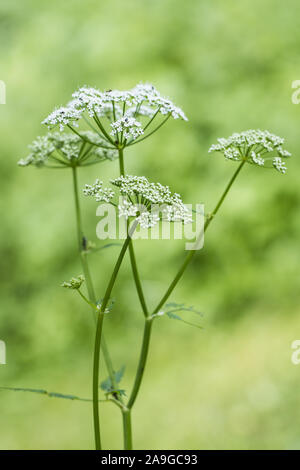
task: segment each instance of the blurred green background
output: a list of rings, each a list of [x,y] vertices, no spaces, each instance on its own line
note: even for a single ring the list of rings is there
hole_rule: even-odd
[[[198,253],[172,297],[173,301],[193,304],[205,314],[202,331],[163,317],[155,324],[148,366],[133,416],[135,448],[143,449],[279,449],[300,448],[299,366],[291,364],[291,342],[300,337],[299,250],[299,107],[291,103],[292,81],[299,79],[300,8],[297,0],[210,1],[132,0],[50,2],[3,0],[0,7],[1,78],[7,85],[7,105],[0,105],[1,153],[1,257],[0,338],[7,344],[7,365],[0,365],[0,385],[39,388],[64,393],[91,397],[91,372],[94,329],[91,315],[79,297],[59,287],[61,282],[82,271],[77,256],[71,180],[70,172],[17,167],[18,159],[27,155],[27,145],[38,135],[46,132],[40,121],[58,105],[66,103],[75,89],[85,84],[103,89],[114,88],[127,89],[142,81],[149,81],[185,110],[190,122],[170,121],[155,136],[127,151],[126,170],[169,185],[182,194],[185,202],[202,202],[211,210],[236,166],[218,155],[208,156],[207,151],[216,138],[250,128],[267,129],[286,138],[286,148],[293,153],[286,175],[249,166],[245,167],[220,213],[208,231],[204,249]],[[89,404],[12,392],[0,393],[0,449],[93,449],[92,409]],[[117,305],[104,326],[116,367],[126,364],[123,388],[131,388],[141,341],[143,320],[132,279],[127,258],[114,293]],[[138,241],[136,249],[147,298],[154,307],[184,256],[183,243]],[[110,403],[101,407],[104,448],[122,447],[119,410]],[[100,297],[119,249],[111,248],[92,256],[91,263]],[[80,185],[100,177],[105,180],[119,173],[116,161],[80,170]],[[95,242],[96,205],[89,199],[82,201],[86,231]]]

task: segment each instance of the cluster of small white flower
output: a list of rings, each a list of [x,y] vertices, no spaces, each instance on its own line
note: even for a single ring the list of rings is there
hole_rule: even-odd
[[[259,153],[257,154],[253,151],[251,151],[250,156],[251,159],[253,163],[258,165],[259,166],[263,166],[265,162],[263,158],[261,157]]]
[[[75,108],[69,102],[69,105],[55,109],[42,123],[47,125],[49,129],[53,128],[57,125],[59,125],[60,130],[63,131],[65,126],[71,123],[78,128],[78,124],[77,121],[81,118],[82,111]]]
[[[119,189],[119,193],[123,198],[118,207],[119,213],[119,217],[124,217],[127,219],[131,217],[135,217],[137,222],[144,228],[148,228],[152,227],[161,220],[172,222],[183,222],[184,224],[192,222],[192,214],[183,203],[180,195],[176,193],[172,194],[168,186],[164,186],[159,183],[151,183],[144,177],[125,175],[111,180],[111,184]],[[103,188],[103,183],[98,180],[92,185],[85,185],[84,194],[88,196],[94,196],[97,201],[101,201],[110,202],[115,193],[107,188]]]
[[[112,129],[111,134],[112,135],[116,135],[120,132],[124,137],[126,139],[134,139],[134,141],[138,137],[143,134],[142,124],[133,117],[130,117],[125,114],[125,115],[116,121],[111,124]]]
[[[123,217],[128,220],[131,217],[135,217],[138,222],[142,228],[150,228],[156,225],[160,220],[159,214],[156,212],[150,212],[146,207],[141,204],[133,203],[125,199],[123,199],[121,203],[118,204],[119,217]]]
[[[25,159],[22,159],[17,163],[21,166],[27,166],[31,164],[38,166],[43,166],[49,161],[58,164],[68,164],[75,160],[82,162],[89,160],[94,157],[95,161],[112,160],[117,157],[117,152],[103,147],[107,143],[97,134],[90,131],[82,132],[83,139],[74,133],[62,133],[58,132],[50,133],[44,136],[37,137],[29,147],[30,153]],[[86,147],[83,146],[87,143]]]
[[[287,168],[286,167],[286,163],[279,157],[275,157],[273,160],[273,165],[278,171],[282,173],[286,173]]]
[[[25,158],[18,161],[18,166],[27,166],[33,164],[37,166],[43,166],[50,156],[56,149],[52,141],[49,140],[48,136],[38,136],[29,146],[30,154]]]
[[[83,190],[84,195],[87,196],[94,196],[97,202],[104,202],[108,203],[112,200],[115,195],[114,191],[112,189],[108,188],[103,188],[103,182],[98,179],[97,179],[93,185],[90,185],[86,184],[84,189]]]
[[[273,134],[266,130],[265,131],[257,130],[248,130],[240,133],[235,133],[227,139],[223,138],[218,139],[218,143],[211,146],[208,152],[218,151],[222,153],[227,159],[239,161],[245,160],[249,163],[260,166],[264,166],[267,161],[271,158],[272,160],[273,167],[282,173],[286,172],[285,162],[281,159],[292,156],[287,150],[283,149],[284,139]],[[270,157],[265,157],[266,154],[270,154],[276,152],[277,155]]]
[[[78,121],[86,110],[90,117],[94,117],[98,118],[104,116],[108,118],[112,123],[113,129],[119,125],[119,120],[125,116],[130,117],[145,116],[152,117],[154,113],[158,112],[164,115],[170,115],[175,119],[180,118],[187,121],[187,118],[182,110],[173,104],[172,101],[161,96],[154,86],[147,84],[139,84],[132,89],[127,91],[111,90],[102,92],[94,88],[88,87],[82,87],[72,95],[72,100],[65,106],[55,110],[42,122],[50,128],[59,125],[61,131],[67,125],[71,125],[78,126]],[[131,137],[138,136],[135,132]],[[126,112],[126,106],[129,107]]]

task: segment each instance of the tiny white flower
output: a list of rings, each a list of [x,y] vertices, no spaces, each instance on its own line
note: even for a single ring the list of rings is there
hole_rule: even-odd
[[[123,117],[112,123],[111,124],[112,129],[111,134],[112,135],[116,135],[119,133],[123,135],[125,139],[131,139],[135,140],[136,139],[141,135],[143,134],[142,124],[133,117],[131,117],[126,114]]]
[[[114,191],[112,189],[108,188],[103,188],[103,182],[98,179],[97,179],[93,185],[90,185],[86,184],[84,189],[83,190],[84,195],[89,196],[94,196],[97,202],[104,202],[108,203],[112,200],[115,195]]]
[[[259,153],[257,155],[253,150],[250,154],[250,156],[253,162],[254,163],[260,166],[263,166],[265,162],[263,158],[261,157]]]
[[[117,157],[117,151],[102,147],[106,144],[96,132],[86,131],[81,134],[86,141],[74,133],[61,133],[59,132],[49,133],[45,136],[37,137],[29,147],[30,152],[28,156],[17,163],[21,166],[27,166],[32,164],[39,167],[43,166],[64,165],[69,165],[73,162],[82,165],[91,161],[95,163],[106,160],[112,160]]]
[[[73,124],[73,125],[77,126],[77,121],[81,118],[82,110],[77,109],[69,104],[68,106],[55,109],[47,118],[42,121],[42,124],[48,125],[49,130],[57,125],[59,125],[60,130],[63,131],[65,126],[69,124]]]
[[[275,157],[273,160],[273,166],[280,172],[284,174],[286,173],[286,165],[284,161],[279,157]]]
[[[123,138],[131,141],[134,140],[143,133],[143,126],[139,119],[140,118],[152,120],[157,113],[167,117],[171,116],[175,119],[179,119],[188,120],[183,111],[170,100],[161,96],[154,86],[149,84],[139,84],[127,91],[113,90],[101,91],[95,88],[85,86],[80,88],[72,94],[72,100],[65,106],[56,109],[42,122],[51,129],[55,126],[59,126],[60,131],[63,131],[65,126],[74,127],[78,127],[80,119],[84,117],[87,120],[92,119],[92,125],[96,125],[106,138],[107,142],[111,140],[105,134],[104,128],[100,122],[101,117],[107,118],[112,128],[111,134],[115,136],[118,132],[122,133]]]
[[[171,222],[181,222],[185,224],[192,222],[192,214],[183,203],[180,195],[176,193],[172,194],[168,186],[164,186],[159,183],[150,183],[145,176],[139,177],[137,176],[125,175],[110,181],[112,185],[118,188],[119,192],[122,197],[122,201],[118,204],[119,216],[128,219],[133,216],[142,228],[150,228],[154,226],[161,220],[165,220]],[[85,195],[95,197],[97,201],[103,201],[108,202],[112,200],[114,192],[108,188],[103,188],[103,183],[98,180],[92,185],[86,185],[84,191]]]
[[[239,133],[235,133],[227,138],[219,138],[218,143],[211,146],[209,150],[209,153],[217,151],[223,154],[227,160],[244,161],[262,167],[266,165],[271,158],[273,167],[282,173],[285,173],[286,169],[285,162],[281,159],[292,156],[287,150],[283,149],[284,139],[271,133],[267,130],[263,131],[259,130],[249,130]]]

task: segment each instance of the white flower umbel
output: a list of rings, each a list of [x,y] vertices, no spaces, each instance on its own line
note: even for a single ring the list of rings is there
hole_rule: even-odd
[[[112,189],[108,188],[103,188],[103,182],[98,179],[97,179],[93,185],[90,185],[86,184],[84,189],[83,190],[84,195],[89,196],[94,196],[97,202],[104,202],[108,203],[112,200],[115,195],[114,191]]]
[[[68,126],[75,132],[74,126],[78,127],[78,122],[83,117],[89,127],[97,126],[104,139],[112,145],[121,148],[137,140],[160,113],[165,119],[153,130],[152,128],[149,135],[160,128],[163,123],[170,117],[178,119],[188,120],[183,111],[170,100],[160,95],[154,86],[149,84],[139,84],[127,91],[113,90],[100,91],[95,88],[85,86],[73,93],[72,99],[67,105],[55,110],[43,121],[50,129],[56,126],[63,130],[65,126]],[[106,118],[109,122],[104,124]],[[101,122],[104,117],[104,123]],[[115,137],[113,140],[111,134]],[[112,130],[108,128],[111,126]]]
[[[138,106],[138,113],[142,115],[149,115],[151,108],[159,109],[163,115],[170,113],[174,119],[182,118],[187,121],[187,118],[181,109],[174,105],[172,101],[161,96],[157,89],[152,84],[137,84],[134,88],[127,91],[113,90],[109,90],[102,92],[94,88],[86,87],[82,87],[72,95],[73,99],[68,106],[74,107],[74,109],[82,111],[87,110],[92,116],[95,111],[100,117],[106,115],[109,109],[111,117],[113,113],[113,104],[115,107],[115,111],[119,114],[124,105],[131,106]],[[146,114],[146,109],[145,106],[149,106]]]
[[[268,166],[269,161],[275,169],[282,173],[286,173],[286,168],[284,159],[290,157],[291,155],[287,150],[283,149],[284,139],[273,134],[268,131],[254,130],[248,130],[240,133],[235,133],[227,139],[223,138],[218,139],[218,143],[211,146],[209,152],[215,151],[223,153],[226,159],[238,161],[242,161],[246,160],[247,162],[261,167]]]
[[[77,122],[81,117],[83,111],[72,106],[70,102],[67,106],[58,108],[53,111],[42,123],[48,126],[49,130],[57,125],[58,125],[61,131],[63,131],[66,125],[71,123],[75,126],[78,126]]]
[[[284,172],[285,174],[287,169],[286,167],[286,163],[279,157],[275,157],[273,160],[273,164],[274,168],[275,168],[280,172],[284,174]]]
[[[172,222],[181,222],[185,224],[192,222],[192,214],[183,203],[180,195],[176,193],[172,194],[168,186],[164,186],[159,183],[151,183],[144,177],[125,175],[110,181],[112,185],[118,188],[119,194],[122,198],[118,205],[119,217],[124,217],[128,219],[133,217],[144,228],[149,228],[154,226],[161,220]],[[94,196],[97,201],[111,202],[113,197],[117,193],[107,188],[103,188],[103,183],[98,180],[92,185],[85,185],[84,194],[88,196]]]
[[[112,130],[110,134],[114,136],[119,134],[120,133],[126,139],[130,139],[132,138],[134,140],[144,133],[142,128],[142,124],[133,117],[127,116],[127,114],[126,113],[123,117],[116,121],[111,124]]]
[[[18,165],[23,166],[27,166],[32,164],[39,167],[44,165],[51,155],[56,149],[52,141],[49,140],[48,136],[38,136],[32,143],[29,147],[30,152],[27,157],[18,161]]]
[[[29,147],[30,153],[26,158],[19,161],[18,164],[22,166],[34,165],[39,167],[44,166],[63,165],[61,166],[79,165],[83,166],[87,164],[95,163],[106,160],[112,160],[117,157],[116,150],[111,150],[104,147],[105,142],[96,132],[87,131],[82,133],[83,139],[74,133],[61,133],[59,132],[49,133],[45,136],[37,137]]]

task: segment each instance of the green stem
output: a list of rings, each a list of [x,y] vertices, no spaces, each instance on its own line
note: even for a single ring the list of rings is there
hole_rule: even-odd
[[[98,316],[97,323],[95,340],[93,370],[93,412],[94,422],[95,442],[96,450],[101,450],[100,428],[99,411],[99,406],[98,402],[99,398],[99,375],[100,353],[102,331],[104,315],[105,315],[105,310],[109,301],[111,294],[113,288],[121,265],[126,251],[130,242],[131,237],[136,225],[134,225],[131,231],[128,235],[123,245],[116,263],[108,285],[104,296]]]
[[[106,149],[115,149],[115,145],[114,147],[108,147],[106,144],[105,146],[98,143],[94,143],[92,142],[84,136],[79,133],[76,129],[69,124],[67,124],[67,125],[72,132],[73,132],[82,139],[82,141],[86,142],[94,146],[100,147]],[[99,136],[103,138],[103,136],[97,132]]]
[[[162,127],[167,121],[170,118],[171,114],[170,112],[167,116],[155,129],[145,136],[134,141],[129,143],[128,146],[131,146],[144,140],[149,137]]]
[[[146,364],[151,336],[151,332],[153,319],[153,315],[159,311],[171,294],[197,250],[192,250],[186,257],[183,263],[162,299],[151,315],[145,318],[144,332],[140,356],[138,367],[133,388],[127,406],[127,408],[131,410],[137,397],[141,384]],[[214,210],[206,222],[203,230],[206,231],[211,221],[220,208],[233,183],[244,165],[245,161],[243,161],[235,172],[225,189]],[[198,236],[201,237],[202,233]]]
[[[104,314],[102,312],[98,314],[98,318],[96,332],[94,349],[93,372],[93,418],[94,424],[95,446],[96,450],[101,450],[100,422],[98,401],[99,399],[98,389],[99,385],[99,376],[100,350],[102,331]]]
[[[133,244],[132,240],[131,239],[129,246],[129,251],[132,271],[136,288],[141,305],[145,317],[149,316],[148,315],[148,310],[145,299],[140,278],[138,271]],[[120,175],[124,176],[125,172],[124,161],[123,148],[119,148],[119,167]]]
[[[77,289],[77,291],[82,298],[86,303],[92,307],[92,309],[96,311],[97,310],[97,306],[90,301],[81,291],[80,289]]]
[[[128,408],[124,408],[122,409],[123,427],[124,445],[124,449],[127,450],[132,450],[132,438],[131,417],[131,410],[127,409]]]
[[[145,299],[139,275],[136,261],[133,244],[132,240],[131,239],[129,246],[129,251],[131,263],[132,271],[136,288],[140,302],[145,318],[149,315],[148,310]]]
[[[157,313],[166,302],[176,286],[193,257],[198,250],[191,250],[186,257],[163,297],[154,310],[153,314]],[[204,225],[204,234],[214,217],[217,213],[225,199],[231,187],[245,163],[246,160],[243,160],[233,175],[225,189],[215,208],[206,221]],[[196,242],[196,246],[198,240],[204,235],[201,232],[197,241]]]
[[[83,235],[81,214],[80,207],[78,191],[78,187],[77,168],[72,166],[74,196],[75,204],[76,220],[78,243],[78,248],[80,256],[83,271],[85,278],[88,294],[89,300],[92,304],[96,304],[96,297],[94,288],[92,280],[90,273],[89,266],[86,254],[83,249]],[[113,388],[115,389],[117,388],[117,384],[115,380],[115,375],[113,366],[112,362],[104,336],[102,336],[101,346],[105,363]],[[93,308],[93,312],[95,316],[95,312]],[[122,402],[121,398],[118,399]],[[96,317],[94,316],[94,317],[96,321]]]
[[[124,176],[125,172],[124,165],[124,161],[123,148],[119,148],[118,150],[119,156],[119,171],[121,176]]]
[[[100,119],[95,111],[94,112],[94,119],[96,123],[100,129],[103,134],[105,139],[109,141],[114,147],[115,145],[115,144],[113,140],[106,131],[100,120]]]
[[[82,228],[81,215],[79,202],[78,189],[78,184],[77,171],[76,167],[72,167],[73,181],[74,198],[75,202],[76,220],[77,224],[76,225],[77,230],[78,248],[81,255],[82,252]]]
[[[144,295],[137,266],[134,250],[133,243],[131,239],[129,245],[129,250],[131,266],[135,284],[138,295],[143,312],[146,320],[149,314]],[[128,450],[132,450],[132,437],[131,414],[131,410],[126,407],[122,409],[123,427],[124,449]],[[119,148],[119,165],[120,175],[125,175],[124,159],[123,148]],[[142,372],[141,374],[140,380],[142,380]],[[139,387],[137,384],[137,392]]]
[[[138,394],[142,380],[149,351],[149,344],[150,342],[153,318],[149,316],[145,320],[144,327],[144,331],[140,357],[134,384],[127,406],[127,408],[131,410],[134,404]]]

